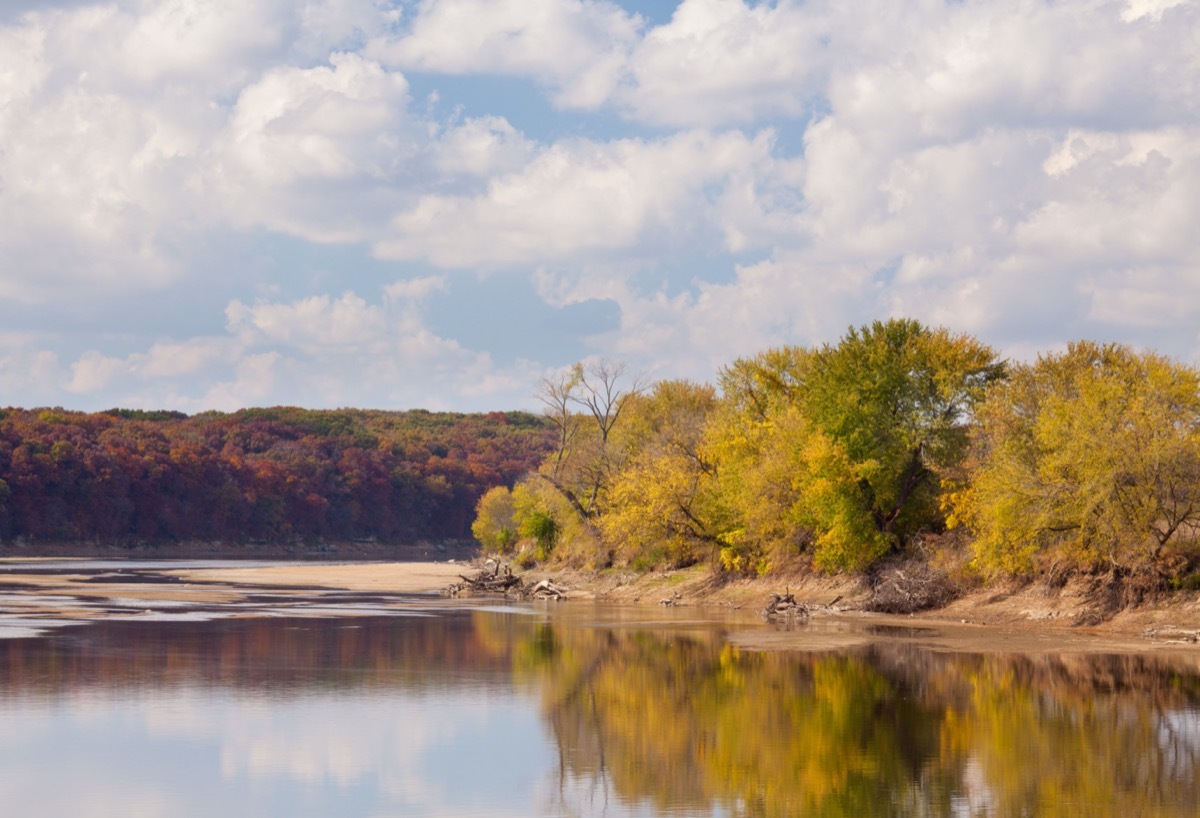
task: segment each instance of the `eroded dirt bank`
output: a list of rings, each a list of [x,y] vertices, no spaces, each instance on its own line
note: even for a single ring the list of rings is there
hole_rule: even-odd
[[[1002,645],[1011,650],[1105,649],[1103,643],[1118,651],[1166,648],[1200,651],[1200,593],[1183,592],[1132,607],[1116,606],[1086,580],[1076,580],[1057,587],[1037,583],[970,590],[944,606],[905,615],[868,612],[872,591],[862,579],[810,575],[779,578],[719,580],[705,566],[683,570],[648,574],[560,572],[556,579],[573,590],[573,596],[631,603],[679,606],[712,606],[760,611],[775,594],[788,592],[813,609],[812,617],[824,619],[869,620],[896,627],[935,626],[953,637],[953,643],[963,649],[993,649]],[[788,647],[789,637],[783,635],[764,637],[760,647]]]

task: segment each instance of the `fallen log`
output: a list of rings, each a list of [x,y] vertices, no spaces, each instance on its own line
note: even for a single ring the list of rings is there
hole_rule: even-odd
[[[532,587],[529,592],[529,596],[535,599],[560,601],[565,598],[566,594],[565,590],[556,586],[550,579],[543,579]]]

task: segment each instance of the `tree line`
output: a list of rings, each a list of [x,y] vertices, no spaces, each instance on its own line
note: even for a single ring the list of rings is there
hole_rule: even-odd
[[[1189,582],[1200,529],[1200,371],[1157,353],[1081,340],[1026,364],[1002,360],[993,349],[972,337],[903,318],[852,328],[836,343],[812,347],[783,346],[735,361],[722,369],[716,385],[669,379],[645,386],[612,363],[582,364],[542,383],[539,394],[554,432],[553,449],[538,469],[512,487],[495,487],[481,498],[472,530],[486,549],[582,565],[683,566],[707,560],[719,571],[764,574],[800,565],[827,571],[867,571],[892,556],[950,560],[982,577],[1073,569],[1157,570],[1172,582]]]
[[[181,542],[284,543],[363,540],[400,544],[469,538],[474,505],[487,488],[512,482],[535,466],[552,447],[549,423],[530,413],[455,414],[420,411],[310,410],[280,407],[196,414],[124,410],[82,414],[57,408],[0,410],[0,541],[28,543],[172,544]]]

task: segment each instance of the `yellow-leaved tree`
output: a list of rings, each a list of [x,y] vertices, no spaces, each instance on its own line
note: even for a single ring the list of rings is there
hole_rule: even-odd
[[[518,525],[514,518],[514,506],[512,494],[506,486],[495,486],[482,495],[476,505],[475,512],[476,516],[471,527],[472,533],[485,551],[502,554],[510,552],[516,544],[518,537]]]
[[[608,485],[599,524],[605,540],[614,555],[641,568],[661,564],[679,566],[691,564],[710,554],[717,543],[713,531],[712,466],[702,449],[703,430],[716,404],[716,392],[711,386],[673,380],[658,382],[648,394],[638,395],[630,400],[619,437],[620,463]]]
[[[1139,353],[1119,344],[1071,343],[1065,353],[1041,356],[1034,364],[1015,367],[1008,382],[994,386],[977,410],[976,449],[965,489],[951,497],[952,520],[967,525],[975,534],[975,563],[984,573],[1017,573],[1054,563],[1084,567],[1141,567],[1153,562],[1170,542],[1194,540],[1200,530],[1200,372],[1155,353]]]
[[[944,522],[938,504],[943,475],[958,465],[966,450],[968,418],[985,385],[1005,372],[992,349],[969,336],[928,328],[911,319],[892,319],[850,330],[838,343],[811,350],[787,347],[736,362],[722,373],[724,404],[710,436],[722,496],[737,523],[719,534],[727,544],[722,554],[728,568],[768,570],[771,561],[799,549],[810,549],[814,564],[825,570],[862,570],[919,531],[940,528]]]

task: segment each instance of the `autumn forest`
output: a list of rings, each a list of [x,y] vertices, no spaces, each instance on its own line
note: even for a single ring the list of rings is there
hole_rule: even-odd
[[[231,545],[313,545],[334,540],[404,543],[468,538],[474,504],[486,489],[514,481],[535,466],[549,448],[549,427],[541,418],[523,412],[470,415],[425,412],[319,411],[279,408],[185,416],[179,413],[118,410],[98,413],[11,409],[0,412],[0,543],[24,545],[29,552],[50,543],[153,547],[166,551],[186,543],[221,542]]]

